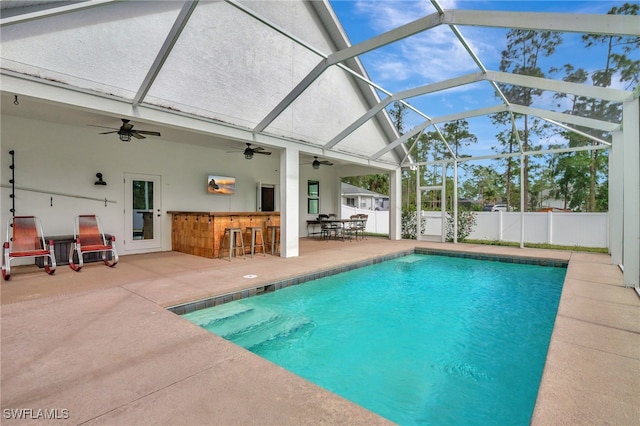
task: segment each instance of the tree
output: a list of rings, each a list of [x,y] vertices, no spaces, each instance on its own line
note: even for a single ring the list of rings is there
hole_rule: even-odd
[[[403,198],[405,201],[404,209],[408,209],[412,206],[415,206],[415,191],[411,190],[415,188],[415,172],[411,170],[404,170],[402,173],[402,188]],[[407,112],[407,106],[401,102],[396,101],[391,106],[388,111],[390,117],[394,126],[400,135],[404,134],[404,128],[405,124],[404,120]],[[413,138],[408,141],[410,147]]]
[[[477,143],[477,137],[469,131],[469,125],[467,121],[463,119],[450,122],[444,124],[442,134],[452,150],[456,158],[460,157],[459,151],[461,147],[468,146],[473,143]]]
[[[501,182],[502,178],[493,168],[480,165],[473,165],[470,172],[471,177],[463,182],[462,187],[462,196],[469,198],[479,199],[483,205],[489,203],[494,203],[504,198],[504,186]]]
[[[558,32],[523,30],[515,29],[507,32],[507,48],[503,51],[500,66],[501,71],[537,77],[545,77],[538,64],[540,57],[549,56],[554,53],[556,48],[563,40]],[[533,103],[534,99],[542,94],[542,90],[526,87],[501,84],[500,88],[508,101],[520,105],[529,106]],[[546,126],[540,123],[540,120],[523,115],[523,129],[520,135],[523,151],[528,152],[532,143],[532,134],[538,134],[543,131]],[[528,201],[529,191],[529,156],[524,157],[524,178],[522,183],[524,187],[525,207],[529,205]],[[509,117],[504,114],[496,115],[496,120],[504,124]],[[509,146],[512,148],[513,140],[504,138],[509,141]]]
[[[629,56],[640,48],[640,37],[625,37],[619,36],[586,34],[581,37],[587,48],[606,47],[602,60],[602,67],[590,73],[583,69],[576,69],[570,64],[564,65],[563,70],[565,74],[563,80],[578,83],[586,83],[590,77],[593,85],[609,88],[616,80],[626,85],[627,90],[640,82],[640,60],[634,60]],[[579,205],[588,211],[598,211],[608,204],[602,201],[602,190],[598,182],[601,177],[606,179],[608,164],[606,151],[593,149],[585,153],[577,153],[572,156],[563,156],[563,161],[558,163],[557,172],[564,178],[574,175],[579,181],[575,185],[577,191],[571,204],[575,207]],[[556,94],[555,98],[559,100],[569,98],[571,102],[568,113],[613,122],[620,121],[622,112],[619,104],[597,99]],[[625,3],[624,6],[611,8],[607,14],[637,15],[640,8],[638,4]],[[570,146],[580,146],[597,145],[593,140],[564,132]],[[587,129],[578,129],[600,139],[610,139],[609,133]],[[582,176],[588,176],[588,186],[583,185]],[[586,198],[582,200],[584,192],[586,190]]]

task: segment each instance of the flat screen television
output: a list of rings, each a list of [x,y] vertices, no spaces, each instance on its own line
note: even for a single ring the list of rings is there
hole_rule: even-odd
[[[235,189],[236,179],[233,177],[214,175],[208,175],[207,182],[207,192],[213,194],[217,194],[230,195],[235,193]]]

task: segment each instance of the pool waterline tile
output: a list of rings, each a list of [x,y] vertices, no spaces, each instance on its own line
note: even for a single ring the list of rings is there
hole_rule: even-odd
[[[551,267],[567,268],[569,262],[563,260],[539,258],[481,254],[432,249],[419,247],[413,249],[364,260],[351,264],[322,270],[262,285],[258,287],[215,296],[174,306],[170,306],[166,309],[178,315],[182,315],[210,307],[277,290],[345,272],[413,254],[432,255],[465,258],[479,260],[532,265]]]

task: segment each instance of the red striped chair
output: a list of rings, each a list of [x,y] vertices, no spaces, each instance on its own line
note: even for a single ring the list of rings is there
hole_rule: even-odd
[[[17,258],[38,257],[46,257],[44,264],[45,271],[49,274],[53,274],[56,269],[56,264],[53,241],[46,242],[44,236],[40,220],[34,216],[15,216],[8,221],[6,242],[3,245],[2,275],[5,280],[9,280],[11,276],[11,261]]]
[[[101,222],[97,216],[93,215],[81,215],[76,217],[74,229],[74,241],[71,246],[69,257],[69,266],[75,271],[80,271],[83,266],[83,255],[86,253],[92,253],[101,252],[103,261],[107,266],[112,267],[116,265],[118,261],[118,257],[116,249],[113,243],[116,239],[112,235],[109,244],[103,230]],[[74,261],[74,253],[77,254],[77,265]],[[108,254],[110,254],[111,259],[110,260]]]

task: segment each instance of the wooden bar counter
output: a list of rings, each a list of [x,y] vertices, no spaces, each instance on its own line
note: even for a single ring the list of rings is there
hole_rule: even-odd
[[[280,225],[280,212],[205,212],[183,211],[167,211],[171,216],[171,240],[172,250],[189,254],[210,258],[217,258],[219,254],[220,241],[223,237],[225,228],[230,227],[240,227],[245,235],[245,229],[249,226],[257,226],[262,227],[262,233],[265,240],[265,248],[270,237],[267,233],[267,226]],[[250,240],[248,236],[245,240],[245,248]]]

